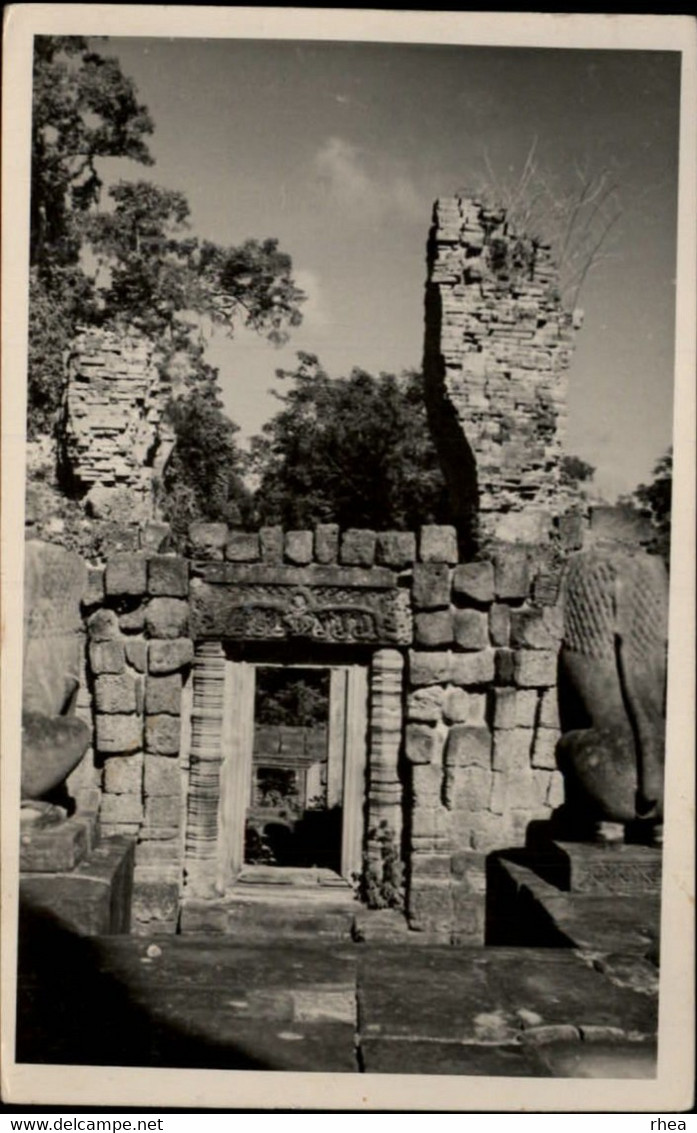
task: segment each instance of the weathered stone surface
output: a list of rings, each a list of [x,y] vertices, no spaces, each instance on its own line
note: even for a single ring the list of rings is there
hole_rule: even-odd
[[[143,776],[143,756],[140,751],[128,756],[112,756],[104,762],[103,783],[105,792],[112,794],[128,794],[140,796],[142,790]]]
[[[147,552],[156,553],[162,553],[166,551],[170,543],[171,535],[171,528],[169,524],[165,522],[154,522],[152,521],[139,525],[139,548]]]
[[[420,528],[419,539],[419,557],[422,562],[441,562],[450,565],[457,565],[458,557],[457,534],[454,527],[443,525],[425,525]]]
[[[483,649],[488,645],[488,620],[486,614],[472,609],[459,609],[454,611],[454,633],[456,645],[461,649],[471,651]]]
[[[147,752],[170,756],[178,754],[181,736],[180,721],[178,716],[160,714],[145,717],[145,744]]]
[[[492,602],[494,598],[494,568],[491,562],[483,561],[457,565],[453,574],[452,588],[454,596],[483,604]]]
[[[130,920],[130,903],[133,867],[133,841],[124,837],[104,840],[90,852],[89,856],[69,872],[61,874],[32,874],[20,880],[20,908],[46,914],[60,925],[79,935],[91,936],[128,933]],[[65,1017],[60,1017],[60,1031],[65,1034]],[[80,992],[76,988],[73,1003],[79,1001]],[[61,980],[68,974],[62,973]],[[45,1025],[49,1022],[44,1015]]]
[[[449,938],[453,915],[451,887],[449,881],[424,881],[410,886],[408,901],[408,916],[410,927],[416,931],[441,931]]]
[[[451,679],[454,684],[465,686],[486,684],[494,678],[494,651],[489,649],[477,652],[456,654],[452,655],[451,670]]]
[[[222,560],[229,535],[227,525],[223,523],[197,521],[189,526],[189,543],[193,557],[214,560]]]
[[[376,548],[376,563],[397,569],[402,569],[413,563],[416,558],[416,537],[413,532],[393,531],[378,533]]]
[[[448,608],[450,603],[450,571],[446,563],[428,563],[414,563],[412,589],[412,601],[416,609],[429,609]]]
[[[99,568],[89,567],[87,571],[87,581],[85,589],[82,596],[82,602],[85,607],[101,604],[105,595],[104,568]]]
[[[495,651],[495,674],[497,683],[501,685],[509,685],[514,682],[515,674],[515,654],[511,649],[505,648],[497,648]]]
[[[150,673],[157,674],[172,673],[184,668],[192,663],[194,655],[193,642],[187,638],[176,638],[168,640],[150,641],[148,649],[148,666]]]
[[[516,705],[518,694],[514,688],[498,688],[492,689],[493,713],[493,725],[495,729],[510,729],[516,727],[517,719]]]
[[[184,597],[188,596],[189,574],[189,568],[186,559],[173,556],[158,555],[150,558],[148,562],[148,592],[151,596]]]
[[[147,795],[145,801],[145,820],[147,826],[164,826],[168,825],[175,826],[181,818],[181,801],[179,795]]]
[[[559,694],[556,688],[543,691],[541,698],[539,717],[539,723],[542,728],[551,728],[557,730],[560,728],[559,706]]]
[[[412,796],[414,807],[419,810],[424,808],[431,809],[440,805],[441,799],[443,776],[442,767],[437,765],[420,765],[416,764],[411,767],[412,789]]]
[[[539,694],[537,689],[518,689],[515,702],[516,706],[516,716],[515,720],[516,726],[528,728],[536,727],[539,701]]]
[[[87,621],[87,628],[90,641],[98,642],[118,640],[120,633],[118,617],[114,611],[109,609],[101,609],[94,612]]]
[[[450,678],[451,670],[452,655],[448,652],[427,653],[410,650],[409,655],[409,679],[412,686],[422,686],[447,682]]]
[[[80,558],[58,546],[31,540],[26,544],[24,568],[23,662],[22,709],[26,712],[42,714],[48,717],[61,716],[71,701],[78,686],[83,646],[80,604],[86,583],[86,567]]]
[[[175,761],[163,755],[146,753],[144,761],[144,791],[147,796],[179,796],[181,791],[181,770]]]
[[[527,770],[530,765],[530,756],[533,739],[533,729],[519,728],[496,731],[494,735],[492,765],[494,770],[509,773],[514,770],[521,769]]]
[[[269,563],[281,563],[283,559],[284,537],[282,528],[277,526],[268,526],[260,528],[259,535],[259,539],[261,556],[263,561]]]
[[[181,711],[181,694],[182,684],[180,675],[176,673],[171,675],[163,676],[148,675],[145,684],[145,710],[150,716],[161,712],[179,716]]]
[[[136,867],[133,890],[132,918],[136,922],[163,922],[176,921],[179,909],[179,885],[174,881],[161,880],[151,877],[140,867]]]
[[[89,644],[89,659],[92,672],[96,675],[107,673],[119,674],[123,672],[125,667],[125,651],[124,644],[118,640],[109,641],[93,642]]]
[[[557,653],[554,651],[541,649],[536,651],[528,650],[517,651],[514,656],[514,678],[516,685],[522,688],[552,686],[556,684],[557,676]]]
[[[133,677],[126,673],[120,674],[108,674],[97,676],[94,686],[95,706],[98,713],[131,713],[136,711],[136,703],[135,682]]]
[[[335,524],[320,524],[315,527],[314,540],[314,552],[316,560],[319,564],[332,564],[337,562],[339,546],[339,526]]]
[[[29,827],[21,826],[19,862],[20,873],[54,873],[72,870],[86,855],[91,845],[88,821],[73,815],[61,823],[44,828]]]
[[[145,594],[147,589],[147,557],[141,553],[131,554],[114,554],[108,560],[105,573],[105,591],[108,596],[141,596]]]
[[[474,697],[461,688],[452,687],[447,690],[444,698],[442,708],[443,719],[449,724],[462,723],[467,720],[472,709]]]
[[[126,661],[138,672],[141,673],[145,672],[147,660],[147,643],[143,640],[127,640],[124,644]]]
[[[488,769],[491,765],[491,751],[492,739],[488,728],[480,726],[472,726],[465,724],[456,724],[449,729],[445,750],[445,763],[458,767],[468,767],[474,765]]]
[[[151,637],[166,639],[180,638],[186,636],[188,628],[189,606],[187,602],[181,599],[165,597],[158,597],[150,600],[146,610],[146,629]]]
[[[414,628],[415,644],[420,647],[435,648],[441,647],[451,644],[453,639],[453,617],[450,610],[418,612],[414,619]]]
[[[137,752],[142,746],[142,720],[134,715],[97,715],[95,723],[95,745],[97,750],[104,754]]]
[[[491,607],[489,613],[489,631],[492,644],[496,646],[501,646],[505,647],[509,645],[510,635],[510,608],[502,603],[494,603]]]
[[[308,530],[287,531],[285,535],[284,554],[286,561],[296,565],[306,565],[312,561],[313,551],[313,532]]]
[[[143,804],[140,794],[104,794],[100,812],[101,819],[104,823],[113,824],[125,823],[130,824],[136,824],[142,822],[143,812]]]
[[[423,724],[409,723],[406,728],[405,753],[409,762],[416,764],[428,764],[434,759],[438,751],[440,738],[436,729]]]
[[[497,549],[494,557],[495,577],[495,594],[498,599],[518,599],[527,597],[530,589],[531,574],[529,559],[527,553],[524,549],[513,546],[504,546]]]
[[[407,700],[407,719],[413,722],[434,723],[440,720],[444,694],[444,690],[439,684],[418,689],[410,693]]]
[[[119,630],[125,633],[139,633],[143,631],[145,624],[145,605],[139,604],[134,608],[121,613],[118,620]]]
[[[376,538],[376,533],[370,530],[356,529],[347,529],[341,538],[340,557],[341,563],[347,565],[372,566],[375,560]]]
[[[511,645],[515,648],[548,649],[558,649],[562,634],[562,611],[560,607],[544,607],[539,609],[515,610],[511,611]]]
[[[74,716],[47,716],[42,713],[22,711],[22,748],[21,793],[23,799],[38,799],[63,782],[79,763],[87,749],[91,738],[90,729],[84,721]]]
[[[556,754],[556,748],[559,737],[559,733],[553,729],[538,728],[535,734],[532,756],[532,767],[553,770],[557,769]]]

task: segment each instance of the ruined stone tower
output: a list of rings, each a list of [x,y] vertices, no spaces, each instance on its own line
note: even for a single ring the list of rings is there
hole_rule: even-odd
[[[560,484],[561,445],[566,423],[566,372],[571,360],[573,335],[572,316],[563,309],[558,286],[558,276],[549,246],[512,230],[502,209],[489,207],[473,199],[455,197],[436,201],[429,243],[424,367],[429,414],[462,531],[466,532],[476,514],[482,539],[531,543],[546,542],[556,518],[572,504],[571,493]]]

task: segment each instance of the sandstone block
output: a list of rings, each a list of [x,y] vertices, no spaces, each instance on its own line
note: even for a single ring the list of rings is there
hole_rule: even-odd
[[[494,603],[491,607],[489,613],[489,631],[492,644],[496,646],[508,646],[510,637],[510,608],[502,603]]]
[[[491,765],[491,734],[486,726],[475,726],[464,724],[458,724],[451,727],[448,734],[445,750],[445,764],[457,767],[468,767],[474,765],[488,769]]]
[[[437,753],[439,737],[436,729],[423,724],[409,723],[406,727],[405,751],[407,760],[415,764],[429,764]]]
[[[485,926],[486,916],[485,901],[482,896],[474,896],[462,891],[461,886],[453,886],[453,929],[451,933],[451,943],[456,946],[483,946],[485,941]]]
[[[495,674],[497,683],[504,685],[509,685],[513,683],[515,675],[515,655],[513,651],[507,648],[497,648],[495,651]]]
[[[515,652],[514,669],[514,681],[520,687],[542,687],[555,685],[557,677],[558,656],[556,651],[546,650],[523,650]]]
[[[514,688],[499,688],[492,689],[493,711],[493,725],[495,729],[510,729],[515,727],[517,722],[517,693]]]
[[[146,593],[147,583],[147,560],[144,554],[136,552],[116,554],[112,555],[107,562],[105,574],[105,591],[108,596],[141,596]]]
[[[402,569],[413,563],[416,558],[416,535],[412,532],[393,531],[395,532],[382,532],[377,535],[376,552],[376,563],[396,569]]]
[[[147,643],[143,640],[127,640],[124,644],[126,659],[131,666],[141,674],[145,671],[147,660]]]
[[[540,704],[539,723],[540,727],[558,730],[560,728],[559,707],[559,695],[556,688],[552,688],[545,690],[542,694]]]
[[[494,568],[492,563],[483,561],[457,565],[453,574],[452,588],[454,597],[467,599],[474,602],[485,604],[494,601]]]
[[[420,881],[420,883],[410,885],[408,899],[408,917],[410,926],[413,930],[448,933],[452,927],[453,913],[451,887],[449,881],[433,882]]]
[[[103,780],[104,792],[114,794],[130,794],[140,796],[142,787],[143,775],[143,754],[138,752],[128,756],[113,756],[106,760],[104,764]]]
[[[584,516],[579,512],[568,512],[559,517],[558,524],[561,546],[567,552],[580,550],[583,545],[585,522]]]
[[[149,672],[155,674],[162,674],[175,672],[193,663],[194,653],[193,642],[187,638],[175,638],[167,640],[153,641],[149,642],[148,657]]]
[[[511,611],[511,645],[515,648],[546,649],[555,649],[559,647],[563,628],[563,615],[560,607],[544,607],[543,608]]]
[[[447,682],[450,678],[452,655],[448,652],[440,652],[428,653],[410,650],[409,657],[409,679],[412,686],[422,686]]]
[[[340,559],[341,563],[345,565],[372,566],[375,560],[376,538],[376,533],[370,530],[354,529],[348,529],[343,535],[341,540]]]
[[[497,771],[493,771],[491,781],[491,791],[488,804],[488,808],[494,815],[503,815],[507,812],[508,806],[507,778],[505,772]]]
[[[178,847],[175,840],[163,841],[142,841],[137,844],[135,854],[136,865],[149,866],[166,866],[178,863],[179,859]]]
[[[450,571],[446,563],[429,563],[414,563],[412,587],[412,601],[415,609],[429,609],[448,608],[450,603]]]
[[[555,771],[550,776],[546,803],[549,808],[554,809],[563,805],[565,801],[564,780],[561,772]]]
[[[532,767],[550,770],[557,770],[556,750],[559,734],[556,730],[537,727],[532,752]]]
[[[411,767],[412,789],[412,798],[414,806],[418,809],[431,809],[441,805],[441,799],[443,780],[443,771],[440,765],[416,764]]]
[[[95,747],[101,754],[123,754],[140,750],[142,746],[142,720],[135,715],[104,715],[98,714],[95,719]]]
[[[509,774],[518,769],[529,769],[533,736],[533,729],[516,728],[494,732],[492,763],[493,770]]]
[[[181,698],[182,684],[180,675],[177,673],[169,675],[149,675],[146,680],[145,689],[145,711],[150,715],[165,713],[177,716],[181,713]]]
[[[176,922],[179,909],[179,885],[174,881],[139,876],[139,870],[134,880],[133,891],[132,916],[137,930],[137,924],[150,925],[151,931],[160,930],[160,925]]]
[[[89,660],[92,673],[96,675],[107,673],[117,674],[123,672],[125,668],[125,650],[122,641],[108,641],[92,642],[89,647]]]
[[[144,605],[140,604],[133,608],[124,612],[119,615],[119,628],[122,633],[139,633],[143,631],[145,623],[145,609]]]
[[[101,604],[105,596],[105,591],[104,568],[88,568],[87,573],[87,583],[82,598],[83,606],[88,607]]]
[[[148,564],[148,593],[153,596],[178,597],[187,597],[189,587],[189,571],[187,561],[181,557],[158,555],[150,558]]]
[[[180,717],[162,714],[145,717],[145,744],[147,752],[152,753],[171,756],[178,754],[180,743]]]
[[[297,565],[306,565],[312,561],[313,549],[313,532],[308,530],[296,530],[286,532],[284,550],[285,558],[289,563]]]
[[[419,551],[419,557],[422,562],[441,562],[450,565],[456,565],[459,559],[457,540],[457,534],[454,527],[445,525],[425,525],[420,528]]]
[[[99,642],[118,640],[120,633],[117,614],[112,610],[108,609],[100,609],[91,615],[87,622],[87,630],[90,641]]]
[[[166,597],[151,598],[146,611],[146,628],[151,638],[174,639],[186,636],[188,625],[189,606],[187,602],[181,599]]]
[[[147,753],[144,760],[144,791],[147,796],[180,796],[181,790],[181,771],[176,761],[165,756]]]
[[[146,826],[174,826],[179,822],[181,815],[181,802],[179,796],[150,795],[145,798],[145,820]]]
[[[473,698],[464,689],[457,687],[451,687],[447,691],[443,700],[442,713],[444,721],[449,724],[461,723],[465,722],[468,718],[471,707],[471,702]]]
[[[140,794],[105,794],[102,799],[100,811],[100,819],[103,824],[120,824],[125,823],[138,824],[142,821],[143,813],[143,806]]]
[[[528,508],[523,511],[517,512],[510,512],[500,517],[496,526],[496,538],[504,542],[516,544],[538,544],[548,542],[552,527],[552,517],[548,511]]]
[[[135,712],[137,707],[136,703],[135,682],[133,677],[126,673],[120,674],[107,674],[101,675],[96,678],[94,687],[95,705],[97,712],[106,714],[119,713],[125,714]]]
[[[451,857],[451,871],[453,878],[457,880],[459,892],[482,896],[486,893],[486,861],[483,854],[465,850],[454,853]]]
[[[314,538],[314,553],[317,562],[321,564],[332,564],[337,561],[339,545],[339,526],[335,524],[318,524],[315,529]]]
[[[533,728],[536,722],[539,699],[537,689],[519,689],[516,696],[516,725],[520,727]]]
[[[282,528],[277,526],[268,526],[260,528],[259,535],[259,540],[261,557],[264,562],[277,564],[282,562],[283,558],[284,537]]]
[[[498,815],[486,810],[471,815],[469,837],[471,848],[485,854],[497,849],[504,847],[508,844],[507,829],[508,824]]]
[[[494,650],[487,649],[478,652],[457,654],[452,655],[451,666],[451,679],[454,684],[462,686],[467,686],[485,684],[493,680],[494,676]]]
[[[435,723],[441,719],[441,708],[444,697],[444,690],[439,684],[417,689],[409,694],[407,701],[407,719],[412,722]]]
[[[537,606],[551,607],[556,606],[559,600],[561,577],[560,570],[552,571],[548,570],[538,572],[534,579],[531,592],[533,600]]]
[[[170,525],[164,522],[150,522],[142,525],[139,529],[139,545],[140,549],[150,552],[159,553],[165,551],[170,543],[171,533]]]
[[[488,645],[488,620],[486,614],[473,609],[457,609],[454,614],[454,628],[455,642],[460,649],[471,651],[483,649]]]
[[[435,648],[446,646],[452,643],[453,637],[453,618],[450,610],[418,612],[414,620],[415,644],[420,647]]]
[[[476,764],[470,764],[458,769],[456,773],[456,808],[471,811],[483,811],[487,809],[491,790],[491,772],[488,767]]]
[[[228,541],[228,529],[226,523],[197,521],[191,524],[188,532],[190,549],[192,557],[202,559],[219,561],[223,559],[225,547]]]
[[[494,562],[495,574],[495,594],[498,599],[518,599],[528,597],[530,586],[531,576],[529,559],[525,550],[514,545],[509,545],[497,549]]]
[[[412,853],[410,860],[410,876],[413,884],[427,879],[446,879],[450,877],[451,871],[451,862],[450,855],[446,853]]]

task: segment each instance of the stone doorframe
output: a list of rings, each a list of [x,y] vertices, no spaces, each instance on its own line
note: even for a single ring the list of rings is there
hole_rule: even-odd
[[[251,785],[254,714],[255,668],[263,663],[229,660],[223,642],[203,641],[196,646],[192,678],[189,777],[187,796],[184,869],[187,895],[200,898],[218,898],[230,890],[243,864],[245,818]],[[330,670],[329,762],[335,777],[342,766],[344,815],[342,824],[341,875],[347,880],[362,869],[364,849],[371,853],[367,833],[386,821],[400,845],[402,825],[402,785],[397,771],[403,731],[403,655],[396,649],[376,649],[368,665],[347,663],[317,665]],[[338,784],[334,778],[327,788],[338,796]]]

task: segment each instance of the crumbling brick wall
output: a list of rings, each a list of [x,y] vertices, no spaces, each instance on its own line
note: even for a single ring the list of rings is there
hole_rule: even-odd
[[[545,539],[555,518],[569,508],[574,496],[560,483],[560,464],[566,420],[566,372],[570,363],[573,338],[573,316],[563,309],[550,246],[511,229],[504,211],[472,199],[456,197],[436,201],[429,243],[424,364],[427,400],[432,428],[462,529],[476,523],[480,539],[535,542]]]

